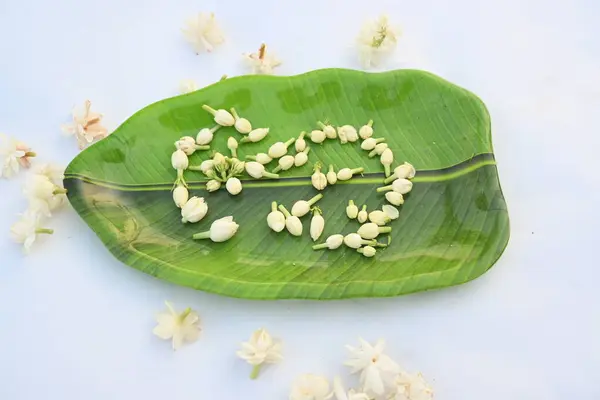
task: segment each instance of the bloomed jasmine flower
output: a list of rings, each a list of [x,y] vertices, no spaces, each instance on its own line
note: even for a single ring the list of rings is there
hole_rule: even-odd
[[[179,139],[175,144],[176,149],[181,150],[188,156],[193,154],[197,150],[207,150],[211,148],[209,146],[197,145],[194,137],[186,136]]]
[[[360,392],[356,392],[351,388],[347,393],[339,376],[334,378],[333,384],[333,388],[336,400],[370,400],[370,398],[367,394]]]
[[[209,231],[194,234],[192,238],[197,240],[202,239],[206,239],[210,238],[214,242],[223,242],[228,240],[235,235],[239,227],[239,225],[233,221],[233,216],[229,216],[217,220],[212,223]]]
[[[33,210],[50,217],[50,211],[61,205],[64,200],[64,196],[68,191],[62,187],[61,182],[54,183],[47,175],[35,174],[28,180],[24,188],[24,193],[28,200]]]
[[[77,140],[80,149],[82,149],[93,142],[99,140],[108,136],[108,131],[101,123],[103,115],[91,111],[91,102],[86,99],[83,110],[73,109],[71,123],[62,125],[62,131],[66,134],[75,136]]]
[[[252,70],[252,74],[262,74],[269,75],[273,74],[273,69],[281,65],[281,61],[271,54],[267,54],[266,49],[266,45],[263,43],[260,47],[257,53],[249,53],[251,54],[244,53],[243,56],[245,60]]]
[[[199,315],[188,307],[181,313],[176,312],[169,302],[165,302],[168,311],[157,314],[156,319],[158,325],[153,329],[153,333],[160,338],[164,340],[172,339],[172,346],[173,350],[177,350],[185,342],[193,342],[198,339],[200,331],[199,322]]]
[[[387,57],[393,52],[397,44],[397,38],[401,35],[399,31],[390,26],[387,16],[383,15],[378,19],[374,21],[367,21],[362,28],[357,39],[357,43],[359,50],[359,58],[362,65],[365,69],[377,66]]]
[[[237,355],[254,367],[250,376],[251,379],[256,379],[263,364],[267,363],[271,364],[280,362],[283,358],[281,352],[281,342],[273,339],[267,330],[263,329],[259,329],[253,333],[249,341],[241,343],[241,350],[237,351]]]
[[[374,346],[367,342],[363,339],[359,337],[360,345],[358,348],[350,346],[345,347],[350,351],[351,355],[349,360],[344,363],[351,368],[351,373],[360,373],[360,381],[365,392],[377,395],[383,395],[388,387],[394,384],[394,376],[400,372],[399,366],[390,357],[383,353],[385,342],[379,339]]]
[[[217,22],[216,21],[214,13],[200,13],[194,17],[186,20],[186,28],[182,29],[183,34],[194,50],[198,54],[205,51],[210,53],[214,48],[214,47],[223,43],[224,41],[224,36]]]
[[[199,198],[195,196],[188,200],[181,208],[182,222],[185,223],[189,222],[191,223],[195,223],[201,220],[207,214],[208,210],[208,205],[205,203],[204,198]]]
[[[18,221],[11,226],[10,233],[12,238],[15,242],[23,244],[23,248],[26,253],[29,252],[31,247],[35,241],[38,234],[52,234],[54,230],[41,227],[40,214],[30,211],[26,211]]]
[[[338,127],[337,132],[342,144],[346,143],[347,142],[356,142],[358,139],[358,134],[356,130],[353,126],[349,125],[343,125],[345,126]]]
[[[31,151],[31,149],[25,144],[3,134],[0,134],[0,155],[3,159],[0,171],[0,177],[10,178],[19,171],[20,168],[30,168],[30,157],[35,157],[36,153]]]
[[[389,400],[432,400],[434,392],[425,380],[421,373],[414,374],[410,374],[402,370],[398,375],[395,382],[396,386],[394,395]]]
[[[179,90],[181,94],[185,94],[193,92],[197,90],[198,89],[197,84],[194,80],[190,79],[185,79],[180,81],[179,86]]]
[[[320,208],[314,206],[313,211],[313,216],[311,220],[310,231],[310,235],[313,241],[318,240],[322,234],[324,229],[325,221],[322,215]]]
[[[333,394],[330,391],[330,386],[328,380],[323,377],[310,374],[305,374],[295,378],[289,398],[289,400],[326,400],[331,398]]]
[[[64,204],[66,197],[61,189],[63,189],[64,169],[51,164],[41,164],[34,169],[36,174],[47,178],[51,183],[55,185],[55,189],[59,189],[56,194],[49,196],[38,197],[32,187],[35,183],[31,182],[26,188],[26,192],[29,203],[29,209],[42,215],[48,217],[52,215],[51,211],[58,209]],[[33,178],[34,181],[39,181],[39,178]]]

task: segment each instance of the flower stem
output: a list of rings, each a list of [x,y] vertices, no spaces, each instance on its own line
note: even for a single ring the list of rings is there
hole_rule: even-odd
[[[257,157],[254,155],[248,155],[245,157],[247,160],[256,161]]]
[[[201,232],[199,233],[193,234],[192,238],[196,240],[202,239],[206,239],[210,238],[210,230],[208,231]]]
[[[395,173],[391,175],[384,180],[385,185],[386,184],[391,182],[396,179],[396,175]]]
[[[372,127],[373,123],[373,121],[374,120],[370,119],[367,124],[367,126]]]
[[[323,194],[320,193],[316,195],[308,201],[309,206],[312,206],[314,204],[323,197]]]
[[[67,189],[62,188],[58,187],[56,187],[53,192],[53,195],[64,194],[68,193],[67,192]]]
[[[277,202],[273,201],[271,204],[271,208],[272,212],[278,211],[277,210]]]
[[[230,109],[231,113],[235,119],[236,120],[240,119],[239,118],[239,116],[236,110],[233,107]]]
[[[188,170],[193,171],[201,171],[201,166],[188,166]]]
[[[389,186],[380,187],[376,189],[376,192],[383,192],[393,190],[393,186],[391,185],[387,185]]]
[[[204,110],[210,113],[214,116],[216,114],[216,110],[209,106],[205,104],[202,107]]]
[[[257,378],[260,372],[260,371],[262,364],[257,364],[259,365],[255,365],[252,370],[250,375],[250,379],[254,379],[253,380]]]
[[[352,175],[362,173],[364,170],[365,169],[361,167],[359,168],[351,169],[351,173],[354,174]]]
[[[388,164],[384,164],[384,168],[385,176],[388,177],[389,177],[391,172],[390,169],[390,165]]]
[[[279,209],[284,215],[287,218],[291,217],[291,215],[287,209],[281,203],[278,207]]]
[[[298,140],[303,139],[306,134],[306,132],[304,131],[302,131],[299,136],[298,139]]]
[[[289,140],[285,142],[286,147],[288,147],[293,143],[295,142],[296,138],[290,138]]]
[[[309,151],[310,153],[311,148],[307,146],[302,152],[308,155]]]
[[[246,143],[251,142],[250,138],[248,136],[244,136],[244,137],[240,139],[239,143]]]
[[[229,149],[231,150],[232,156],[233,158],[237,158],[237,150],[238,149],[234,148]],[[389,170],[389,165],[388,168]]]
[[[325,129],[326,125],[320,121],[318,121],[317,124],[322,130]]]
[[[263,177],[274,179],[279,179],[279,175],[275,173],[271,173],[267,171],[264,171],[263,173]]]
[[[36,234],[53,234],[54,230],[53,229],[43,228],[39,228],[35,230]]]
[[[322,244],[317,244],[312,246],[313,250],[316,250],[328,248],[328,247],[327,243],[320,243]]]
[[[34,152],[29,151],[27,152],[26,152],[24,156],[27,157],[35,157],[38,155]]]
[[[366,240],[362,239],[361,242],[362,246],[363,245],[375,246],[377,243],[378,242],[374,239],[370,240]]]
[[[281,165],[280,167],[279,165],[273,169],[272,172],[272,173],[276,174],[281,171],[282,167],[281,169]],[[265,176],[264,174],[263,172],[263,176]]]
[[[198,150],[202,150],[202,151],[206,150],[210,150],[210,146],[208,145],[195,145],[195,149]]]
[[[373,150],[369,153],[368,157],[371,158],[375,157],[377,154],[377,150],[373,149],[375,150]]]
[[[218,125],[217,123],[217,125],[210,129],[210,130],[211,133],[215,133],[217,130],[221,128],[221,125]]]
[[[379,227],[379,233],[388,233],[392,231],[392,227],[388,227],[384,226],[383,227]]]

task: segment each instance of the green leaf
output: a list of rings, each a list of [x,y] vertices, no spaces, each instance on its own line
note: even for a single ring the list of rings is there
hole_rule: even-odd
[[[459,284],[476,278],[489,269],[503,252],[509,237],[508,213],[499,183],[492,147],[489,115],[483,103],[471,93],[424,71],[402,70],[376,74],[330,68],[292,77],[249,76],[227,79],[193,93],[157,102],[134,114],[110,136],[81,153],[69,166],[64,177],[70,203],[108,248],[122,262],[161,279],[202,290],[237,297],[257,299],[305,298],[320,299],[392,296]],[[176,174],[169,163],[175,140],[184,135],[194,136],[202,128],[214,125],[211,116],[200,108],[204,103],[216,108],[234,108],[256,127],[270,127],[270,133],[263,142],[239,145],[239,158],[267,150],[270,144],[298,136],[300,131],[316,129],[318,120],[359,128],[373,118],[375,137],[385,137],[398,163],[409,161],[418,169],[413,189],[400,209],[400,218],[389,224],[393,228],[391,245],[369,259],[344,246],[336,250],[313,251],[309,234],[310,216],[303,217],[304,231],[301,238],[271,231],[265,222],[272,200],[291,208],[295,201],[312,197],[317,193],[309,179],[316,161],[338,168],[365,167],[365,175],[327,187],[318,203],[326,222],[322,241],[330,234],[355,232],[360,224],[345,217],[345,207],[350,199],[373,210],[387,203],[376,188],[383,185],[383,170],[378,158],[369,159],[358,143],[341,144],[329,139],[322,145],[311,144],[308,165],[282,172],[280,180],[255,180],[243,178],[243,193],[234,197],[223,191],[206,193],[201,172],[185,171],[191,194],[206,198],[209,214],[197,224],[181,224],[180,210],[173,205],[171,190]],[[237,236],[224,243],[191,240],[192,233],[208,230],[212,221],[230,214],[240,226]],[[228,155],[226,143],[228,136],[241,137],[231,127],[218,130],[211,146]],[[209,157],[207,152],[198,152],[189,158],[194,166]]]

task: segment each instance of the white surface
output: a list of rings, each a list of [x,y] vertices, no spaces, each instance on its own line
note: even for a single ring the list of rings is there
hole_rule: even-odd
[[[414,67],[430,70],[479,94],[490,109],[502,185],[509,205],[512,233],[508,249],[495,267],[477,281],[458,287],[392,299],[339,301],[322,303],[298,301],[252,302],[215,296],[171,285],[142,274],[116,261],[72,210],[66,209],[51,222],[57,234],[38,244],[27,258],[9,240],[7,229],[24,206],[20,190],[25,177],[0,182],[0,226],[4,227],[0,247],[0,399],[83,399],[286,399],[293,376],[305,372],[343,376],[344,345],[361,335],[370,340],[387,338],[389,353],[409,370],[421,370],[432,382],[439,400],[586,400],[599,399],[600,338],[598,237],[600,189],[598,169],[600,90],[600,32],[597,25],[598,1],[481,1],[475,0],[433,1],[283,0],[225,1],[107,0],[95,2],[82,0],[14,1],[0,3],[0,130],[29,142],[45,161],[68,163],[77,152],[75,142],[60,135],[59,124],[66,122],[70,108],[88,97],[115,127],[135,111],[152,102],[177,93],[179,79],[192,78],[205,86],[224,74],[238,75],[244,72],[239,55],[265,42],[285,61],[278,74],[294,74],[324,67],[357,67],[352,43],[363,17],[386,12],[405,29],[395,60],[385,68]],[[200,341],[177,352],[151,334],[154,314],[167,298],[180,308],[190,305],[201,313],[204,329]],[[237,344],[263,325],[285,341],[285,363],[265,370],[257,382],[247,379],[250,368],[234,356]],[[179,30],[185,17],[202,10],[214,10],[226,31],[228,43],[213,54],[196,56],[184,42]]]

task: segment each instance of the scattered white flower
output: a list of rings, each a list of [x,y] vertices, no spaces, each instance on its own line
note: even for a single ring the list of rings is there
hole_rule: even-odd
[[[54,183],[47,175],[37,174],[33,174],[28,180],[24,188],[24,193],[29,202],[32,207],[32,210],[37,211],[47,216],[50,216],[50,211],[61,205],[64,200],[64,196],[68,191],[61,186],[62,182]]]
[[[242,190],[242,186],[241,182],[238,178],[234,177],[230,177],[226,182],[226,188],[228,192],[232,195],[236,195],[240,193]]]
[[[378,19],[374,21],[367,21],[362,28],[357,39],[357,43],[359,51],[359,58],[362,65],[365,69],[377,66],[387,57],[393,52],[397,44],[397,38],[401,33],[390,26],[387,16],[383,15]]]
[[[371,222],[363,224],[358,230],[357,233],[364,239],[373,239],[377,237],[381,233],[388,233],[392,231],[392,227],[380,226],[379,227],[376,223]]]
[[[230,177],[237,176],[241,175],[245,170],[245,162],[241,161],[240,160],[236,158],[232,158],[230,161],[230,167],[229,174],[230,172]]]
[[[390,169],[394,159],[392,150],[388,148],[386,148],[382,153],[380,157],[380,161],[383,166],[384,166],[385,176],[389,177],[391,172]]]
[[[368,156],[371,158],[376,156],[380,156],[388,147],[388,144],[386,143],[378,143],[374,148],[369,154]]]
[[[374,256],[376,254],[376,250],[374,247],[370,246],[364,246],[366,247],[358,248],[357,251],[358,252],[369,258]]]
[[[178,184],[174,189],[172,195],[175,205],[180,208],[184,207],[185,205],[188,201],[189,197],[189,193],[186,187],[182,184]]]
[[[103,116],[102,114],[91,112],[91,102],[87,99],[84,103],[84,110],[73,109],[71,123],[62,125],[61,129],[66,134],[75,136],[77,140],[80,149],[84,148],[88,145],[97,140],[104,138],[108,135],[108,131],[101,123]]]
[[[382,211],[392,220],[399,218],[399,210],[395,207],[387,204],[382,206]],[[385,194],[392,193],[396,193],[394,192],[389,192]]]
[[[185,79],[180,81],[179,86],[179,90],[181,94],[185,94],[193,92],[197,90],[198,90],[198,88],[197,84],[194,80],[190,79]]]
[[[29,252],[31,247],[35,241],[38,234],[52,234],[54,230],[41,227],[40,214],[30,211],[26,211],[18,221],[11,226],[10,233],[12,238],[15,242],[23,244],[23,248],[26,253]]]
[[[19,171],[20,168],[30,168],[30,157],[35,157],[36,153],[31,151],[31,149],[25,144],[3,134],[0,134],[0,157],[3,157],[0,173],[0,177],[10,178]]]
[[[188,168],[189,164],[189,162],[187,154],[182,150],[179,149],[174,152],[173,153],[171,158],[172,166],[175,170],[184,170]]]
[[[403,195],[404,194],[408,193],[412,190],[413,184],[412,182],[406,179],[402,178],[398,178],[393,181],[391,185],[386,186],[377,188],[377,192],[383,192],[392,190]]]
[[[327,175],[326,173],[326,177],[328,184],[333,185],[337,182],[337,175],[334,169],[333,165],[329,165],[329,169]]]
[[[206,188],[208,192],[213,192],[219,190],[221,186],[221,182],[218,181],[214,179],[210,179],[206,184]]]
[[[269,156],[274,159],[279,158],[283,156],[287,153],[288,149],[288,148],[295,140],[295,138],[290,138],[288,141],[284,142],[277,142],[270,146],[268,153]]]
[[[269,128],[257,128],[253,130],[246,136],[244,137],[239,141],[242,143],[246,143],[251,142],[253,143],[258,142],[265,138],[269,132]]]
[[[271,162],[273,160],[272,159],[268,154],[264,153],[259,153],[255,155],[248,155],[247,154],[246,159],[258,162],[259,163],[265,165]]]
[[[232,155],[232,157],[237,158],[237,149],[239,145],[237,141],[234,137],[229,137],[227,142],[227,146],[230,151]]]
[[[333,126],[329,124],[323,123],[319,120],[317,123],[328,139],[335,139],[337,138],[337,134],[336,130]]]
[[[202,107],[203,109],[213,115],[215,121],[218,125],[225,126],[233,126],[235,123],[235,119],[232,114],[228,111],[224,109],[219,109],[217,110],[205,104]]]
[[[271,54],[267,54],[266,49],[266,45],[263,43],[260,47],[257,53],[249,53],[251,54],[244,53],[243,56],[246,61],[251,68],[253,74],[263,74],[268,75],[273,74],[273,69],[281,65],[281,61],[277,58]]]
[[[309,137],[310,138],[312,142],[319,144],[324,142],[326,138],[326,137],[325,133],[321,130],[314,130],[310,132]]]
[[[368,216],[369,220],[374,223],[375,223],[380,226],[382,226],[390,222],[392,220],[391,219],[386,213],[381,210],[375,210],[371,212],[370,212]]]
[[[221,125],[217,125],[212,128],[204,128],[199,131],[196,137],[196,143],[199,145],[206,145],[210,144],[213,139],[214,135],[214,134],[217,130],[221,128]]]
[[[326,176],[321,171],[321,165],[320,163],[316,163],[314,168],[314,172],[311,177],[311,182],[314,188],[318,190],[322,190],[327,186],[328,182]]]
[[[300,167],[304,165],[308,162],[308,154],[310,151],[310,147],[306,147],[304,150],[296,154],[294,158],[294,166],[296,167]]]
[[[246,172],[252,177],[256,179],[264,178],[272,178],[276,179],[279,178],[279,175],[271,173],[265,170],[265,166],[258,162],[250,161],[252,162],[246,162],[245,165]]]
[[[343,243],[344,241],[344,236],[340,234],[336,234],[329,236],[326,240],[326,242],[321,244],[313,245],[313,250],[324,249],[326,248],[332,250],[339,248]]]
[[[359,212],[357,218],[358,222],[362,224],[363,223],[365,223],[368,219],[367,206],[365,205],[364,204],[362,208]]]
[[[290,214],[288,210],[282,205],[279,205],[278,208],[284,215],[286,219],[286,228],[291,235],[296,236],[301,236],[303,229],[302,223],[298,217]]]
[[[211,159],[207,159],[209,160],[204,160],[200,165],[200,171],[206,175],[208,172],[209,171],[214,169],[214,161]]]
[[[349,247],[352,248],[357,249],[364,245],[368,245],[372,246],[377,244],[375,240],[366,240],[363,238],[357,233],[352,233],[347,235],[346,235],[343,240],[344,244]]]
[[[277,209],[277,204],[274,200],[271,204],[271,211],[267,217],[267,224],[273,231],[277,232],[281,232],[285,227],[285,216],[282,212]]]
[[[327,400],[331,398],[333,394],[330,391],[330,386],[328,380],[323,377],[311,374],[305,374],[295,378],[289,398],[289,400]]]
[[[338,171],[337,175],[337,179],[341,181],[345,181],[350,179],[356,174],[362,173],[365,169],[361,167],[360,168],[356,168],[352,169],[348,168],[344,168]]]
[[[259,329],[253,333],[249,341],[241,343],[241,349],[235,353],[242,359],[254,367],[250,376],[253,379],[257,379],[261,366],[266,363],[271,364],[278,363],[283,359],[281,347],[281,342],[273,339],[267,330],[263,329]]]
[[[394,395],[389,400],[433,400],[433,391],[426,381],[421,373],[414,374],[410,374],[404,371],[401,371],[396,378],[395,382],[396,386]]]
[[[201,145],[197,145],[195,138],[188,136],[186,136],[179,139],[175,144],[176,149],[183,151],[187,156],[192,155],[195,151],[200,150],[207,150],[211,148],[209,146]]]
[[[224,42],[224,37],[222,32],[215,19],[214,13],[200,13],[186,21],[186,28],[182,29],[183,34],[194,50],[198,54],[205,51],[210,53],[214,48],[214,47]]]
[[[400,372],[400,368],[390,357],[383,353],[385,342],[379,339],[374,346],[367,342],[363,339],[359,337],[360,345],[357,349],[351,346],[346,346],[351,354],[351,358],[344,364],[351,367],[351,373],[360,373],[360,380],[364,391],[368,393],[371,392],[377,395],[385,394],[386,388],[394,384],[394,376]]]
[[[388,202],[396,206],[402,205],[404,203],[404,199],[403,195],[397,192],[393,191],[389,191],[385,193],[385,197]]]
[[[365,139],[361,144],[361,149],[368,151],[375,149],[376,145],[385,141],[387,139],[383,138],[373,138],[372,137]]]
[[[367,394],[359,392],[355,392],[352,388],[347,393],[343,385],[340,377],[335,377],[333,383],[333,388],[336,400],[370,400],[370,398]]]
[[[374,132],[372,127],[373,123],[373,120],[369,120],[367,124],[363,126],[359,129],[359,135],[361,139],[365,140],[371,137],[373,137],[372,136]]]
[[[296,201],[292,207],[291,214],[297,217],[301,217],[307,214],[312,206],[323,197],[323,194],[319,193],[309,200],[308,201],[302,200]]]
[[[306,131],[302,131],[297,139],[296,138],[295,144],[295,148],[297,153],[299,153],[305,150],[307,146],[304,137],[306,135]]]
[[[324,218],[323,218],[321,210],[317,206],[313,210],[313,216],[311,220],[310,231],[310,235],[313,241],[317,241],[323,233],[325,222]]]
[[[209,231],[197,233],[193,235],[193,239],[206,239],[210,238],[214,242],[223,242],[228,240],[235,235],[239,227],[239,225],[233,221],[233,216],[228,216],[220,219],[216,220],[212,223]]]
[[[235,120],[235,122],[234,126],[237,131],[242,134],[247,134],[251,132],[252,130],[252,126],[249,120],[248,119],[239,117],[239,116],[235,108],[231,108],[231,113],[233,116]]]
[[[275,173],[279,173],[277,172],[284,170],[282,171],[288,170],[293,166],[295,165],[295,157],[291,155],[286,155],[278,159],[278,166],[271,172]],[[304,153],[299,153],[302,154]]]
[[[394,180],[399,178],[408,179],[413,179],[416,173],[415,167],[409,163],[405,162],[405,163],[399,166],[394,169],[394,173],[385,180],[384,183],[388,183]]]
[[[342,143],[351,142],[356,142],[358,139],[358,134],[356,130],[353,126],[349,125],[343,125],[345,126],[338,127],[337,130],[338,136],[339,136]]]
[[[153,329],[153,333],[158,337],[164,340],[172,340],[172,346],[173,350],[177,350],[185,342],[193,342],[197,340],[200,334],[199,317],[197,313],[188,307],[181,313],[176,312],[169,302],[165,302],[168,312],[162,312],[157,314],[156,319],[158,325]]]
[[[348,206],[346,208],[346,213],[349,219],[356,219],[359,211],[353,200],[349,200]]]
[[[204,198],[199,198],[195,196],[189,199],[181,208],[182,223],[190,222],[191,223],[195,223],[199,221],[204,218],[208,211],[208,206],[204,200]]]

